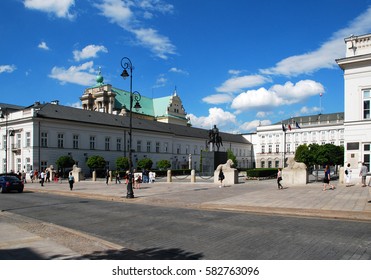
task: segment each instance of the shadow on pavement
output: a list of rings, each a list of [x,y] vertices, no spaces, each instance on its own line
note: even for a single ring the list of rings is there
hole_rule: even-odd
[[[198,260],[203,258],[203,254],[199,253],[186,252],[186,251],[176,248],[165,249],[157,248],[150,248],[136,251],[127,249],[115,250],[98,251],[90,254],[83,255],[78,259],[101,260],[162,260]]]

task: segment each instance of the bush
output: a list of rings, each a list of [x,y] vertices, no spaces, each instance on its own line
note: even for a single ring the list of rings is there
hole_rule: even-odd
[[[246,173],[247,173],[247,177],[255,177],[259,178],[264,177],[275,177],[277,173],[278,169],[276,168],[259,168],[255,169],[248,169]]]

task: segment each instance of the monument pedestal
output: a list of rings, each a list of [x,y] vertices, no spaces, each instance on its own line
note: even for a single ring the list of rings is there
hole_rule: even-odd
[[[223,170],[223,173],[225,177],[222,183],[223,186],[230,186],[238,183],[238,170],[233,168],[229,169]],[[219,177],[218,179],[219,174],[219,170],[215,170],[214,175],[214,183],[216,184],[220,184]]]
[[[213,176],[214,172],[218,165],[225,163],[228,159],[227,152],[211,151],[213,152],[206,151],[202,151],[202,168],[201,172],[203,176]]]

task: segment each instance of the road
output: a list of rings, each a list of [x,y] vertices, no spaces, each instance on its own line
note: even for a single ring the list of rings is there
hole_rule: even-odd
[[[13,193],[0,195],[1,210],[69,228],[121,245],[126,250],[98,252],[83,257],[91,259],[186,259],[230,260],[234,259],[279,260],[346,260],[371,259],[371,223],[354,221],[252,214],[248,213],[229,212],[152,206],[134,203],[104,201],[39,193],[26,192],[22,194]]]

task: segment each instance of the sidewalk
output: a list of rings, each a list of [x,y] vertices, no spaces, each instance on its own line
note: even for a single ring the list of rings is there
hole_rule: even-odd
[[[235,185],[220,188],[209,179],[197,178],[196,183],[190,183],[190,179],[185,178],[174,178],[172,183],[167,183],[165,177],[152,184],[141,184],[141,189],[134,189],[134,199],[126,199],[126,184],[117,184],[113,181],[106,185],[104,181],[83,181],[75,183],[74,189],[70,192],[67,180],[60,183],[46,183],[44,188],[37,183],[32,183],[25,184],[25,192],[19,195],[25,195],[29,192],[42,192],[60,195],[82,197],[127,203],[144,204],[171,207],[178,207],[211,210],[217,210],[300,216],[341,219],[349,219],[363,221],[371,221],[371,208],[370,197],[371,187],[362,187],[358,184],[348,188],[335,182],[336,189],[323,191],[321,182],[300,186],[286,187],[278,191],[275,180],[255,181],[244,181]],[[25,217],[19,217],[10,213],[0,212],[0,235],[4,237],[0,242],[0,259],[37,259],[37,257],[44,259],[77,259],[81,253],[73,251],[59,240],[52,240],[46,235],[35,230],[30,230],[26,225],[34,224],[39,229],[41,225],[62,232],[65,237],[67,233],[74,235],[74,241],[77,235],[87,243],[90,237],[55,225],[48,225],[39,221],[25,222],[20,221]],[[117,245],[92,237],[93,241],[88,246],[96,246],[95,250],[118,249]],[[7,236],[5,232],[13,233]]]

